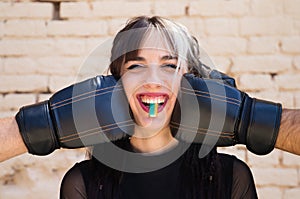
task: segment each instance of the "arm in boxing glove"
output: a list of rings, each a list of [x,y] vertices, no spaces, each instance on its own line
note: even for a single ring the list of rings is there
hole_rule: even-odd
[[[128,111],[128,103],[121,84],[118,83],[113,76],[98,76],[72,85],[54,94],[49,100],[33,105],[22,107],[15,117],[22,137],[29,153],[37,155],[46,155],[61,147],[66,148],[78,148],[108,141],[120,139],[126,135],[124,132],[133,125],[131,118]]]
[[[270,102],[249,97],[246,93],[242,92],[222,81],[214,79],[205,79],[197,77],[191,74],[187,74],[183,76],[178,102],[175,106],[171,120],[171,126],[182,131],[179,134],[181,138],[191,134],[194,142],[198,142],[208,144],[215,144],[218,146],[228,146],[238,144],[245,144],[249,150],[256,154],[266,154],[273,150],[278,134],[281,118],[282,109],[280,104]],[[199,122],[195,121],[195,118],[199,119]],[[196,105],[200,108],[197,110],[195,106]]]

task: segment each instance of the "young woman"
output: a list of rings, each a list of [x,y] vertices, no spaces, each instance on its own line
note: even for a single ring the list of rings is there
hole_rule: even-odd
[[[181,80],[184,73],[192,73],[198,76],[207,77],[211,69],[201,64],[199,57],[199,47],[197,42],[183,26],[159,17],[146,17],[142,16],[130,20],[127,24],[115,37],[112,49],[110,69],[111,74],[122,82],[135,124],[133,131],[128,133],[128,137],[113,142],[116,146],[125,151],[147,157],[150,161],[145,160],[144,166],[150,168],[135,172],[114,168],[100,161],[97,155],[105,153],[105,143],[94,146],[92,155],[90,159],[77,164],[66,173],[61,186],[60,198],[128,198],[132,199],[137,198],[187,198],[257,198],[255,187],[250,169],[245,163],[232,156],[217,153],[214,147],[205,157],[200,159],[198,155],[201,144],[192,143],[186,144],[176,139],[176,130],[172,129],[169,123],[176,100]],[[164,164],[158,162],[170,158],[170,161]],[[129,161],[125,157],[121,157],[126,165]]]

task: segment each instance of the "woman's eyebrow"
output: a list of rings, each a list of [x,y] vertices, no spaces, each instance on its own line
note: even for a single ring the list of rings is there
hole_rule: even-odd
[[[127,59],[125,63],[129,62],[130,61],[143,61],[147,60],[143,57],[135,56],[137,57],[134,57]]]
[[[176,60],[179,58],[177,56],[167,55],[164,56],[160,59],[163,60],[170,60],[175,59]]]

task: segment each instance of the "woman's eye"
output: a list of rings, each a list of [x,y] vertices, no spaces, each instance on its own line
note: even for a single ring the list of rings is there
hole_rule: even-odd
[[[175,69],[177,68],[177,65],[175,64],[166,64],[164,65],[163,66],[163,67]]]
[[[129,70],[136,69],[144,66],[140,64],[132,64],[134,65],[130,65],[127,69]]]

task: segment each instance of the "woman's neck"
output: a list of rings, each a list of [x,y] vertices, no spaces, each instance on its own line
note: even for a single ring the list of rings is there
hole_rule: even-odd
[[[147,137],[132,136],[130,142],[133,148],[136,152],[145,153],[159,153],[164,151],[175,145],[178,141],[172,136],[170,128],[166,128],[164,129],[163,129],[151,136]]]

